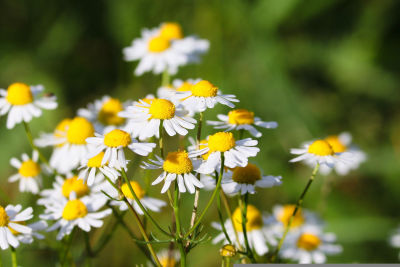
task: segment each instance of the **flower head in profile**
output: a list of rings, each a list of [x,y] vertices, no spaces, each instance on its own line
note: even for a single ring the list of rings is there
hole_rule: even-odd
[[[43,92],[44,87],[41,85],[32,86],[22,83],[13,83],[6,89],[0,89],[0,116],[8,113],[7,124],[7,129],[12,129],[17,124],[23,122],[21,121],[27,122],[31,121],[33,117],[40,117],[42,113],[42,109],[47,109],[49,110],[57,108],[56,96],[52,95],[45,95],[41,97],[38,95]]]
[[[39,192],[42,178],[41,173],[41,167],[38,161],[38,153],[35,149],[32,154],[32,159],[26,153],[22,154],[22,161],[16,158],[12,158],[9,163],[18,170],[18,173],[11,176],[8,181],[13,182],[19,181],[19,188],[20,192],[30,192],[36,194]]]
[[[278,126],[277,122],[272,121],[268,122],[262,121],[259,117],[255,117],[253,112],[246,109],[236,109],[232,110],[226,115],[219,114],[217,116],[220,121],[207,121],[207,124],[214,126],[214,129],[223,129],[227,131],[240,130],[245,130],[249,132],[252,136],[258,138],[262,136],[261,132],[257,130],[255,126],[264,128],[269,129],[273,129]]]

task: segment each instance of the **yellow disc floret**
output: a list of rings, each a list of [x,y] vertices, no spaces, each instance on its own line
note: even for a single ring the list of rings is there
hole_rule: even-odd
[[[23,161],[18,171],[20,175],[27,178],[30,177],[34,177],[38,175],[39,175],[41,169],[39,164],[35,162],[32,160]]]
[[[149,112],[152,116],[152,118],[165,120],[163,119],[170,119],[174,117],[175,115],[175,106],[171,101],[164,99],[154,99],[151,103],[150,105]]]
[[[236,250],[235,246],[234,246],[230,244],[227,244],[223,246],[220,250],[220,255],[223,257],[234,257],[236,254]]]
[[[73,200],[69,200],[66,204],[63,210],[62,214],[62,218],[69,221],[84,217],[86,216],[88,212],[87,209],[86,205],[80,200],[79,199],[75,199]]]
[[[151,38],[148,44],[148,50],[151,52],[155,53],[159,53],[164,51],[170,47],[170,41],[166,38],[161,36],[158,36]]]
[[[104,136],[104,144],[109,147],[126,147],[132,142],[130,134],[122,130],[119,129],[115,129],[111,131]]]
[[[100,110],[98,115],[98,119],[102,124],[107,125],[120,125],[124,123],[125,122],[125,118],[120,117],[119,118],[118,113],[123,110],[123,106],[121,102],[117,99],[113,98],[111,98],[104,102],[104,103]]]
[[[105,153],[104,152],[100,152],[100,153],[93,157],[89,159],[87,163],[87,167],[94,168],[99,168],[103,166],[102,163],[103,158]]]
[[[254,123],[254,112],[251,112],[245,109],[236,109],[234,110],[233,110],[228,113],[229,124],[238,125],[246,124],[250,124]]]
[[[317,249],[321,243],[321,241],[319,237],[313,234],[309,233],[303,233],[299,238],[297,242],[297,246],[305,250],[310,251]]]
[[[160,31],[160,35],[168,40],[181,39],[183,38],[183,34],[181,26],[177,23],[170,22],[162,24]]]
[[[256,181],[261,179],[261,172],[259,168],[254,164],[250,163],[248,163],[248,165],[244,167],[236,167],[233,169],[233,173],[232,177],[233,181],[238,182],[236,183],[254,184]]]
[[[277,216],[277,219],[286,227],[294,211],[295,207],[295,205],[284,205],[282,208],[282,209]],[[305,219],[303,215],[302,210],[299,208],[296,214],[293,218],[291,225],[291,227],[296,227],[300,226],[304,223]]]
[[[260,212],[256,207],[252,205],[248,205],[247,207],[246,220],[247,221],[245,227],[248,232],[262,228],[263,224],[263,221],[262,216]],[[243,231],[242,224],[242,212],[240,208],[238,206],[234,212],[232,216],[234,226],[236,230],[241,232]]]
[[[33,95],[30,88],[31,87],[26,84],[22,83],[14,83],[9,86],[7,90],[7,94],[6,98],[9,103],[13,105],[23,105],[34,102],[33,101]]]
[[[230,132],[219,132],[215,134],[210,136],[208,140],[208,146],[211,152],[217,151],[221,152],[225,152],[231,149],[235,146],[235,140],[232,133]]]
[[[214,86],[213,84],[208,81],[204,80],[201,80],[192,86],[191,90],[193,96],[202,97],[213,97],[217,96],[218,91],[218,87]]]
[[[329,143],[332,148],[335,154],[336,153],[341,153],[346,151],[347,149],[347,148],[340,140],[338,136],[328,136],[328,137],[324,139]]]
[[[3,206],[0,206],[0,227],[4,227],[8,225],[9,221],[9,217],[6,211]]]
[[[79,198],[89,193],[89,188],[84,182],[82,179],[78,179],[78,176],[74,176],[65,180],[62,186],[62,194],[67,198],[69,198],[71,192],[75,192],[77,197]]]
[[[139,199],[143,198],[145,196],[145,192],[140,185],[140,184],[135,181],[130,181],[130,184],[134,192]],[[129,199],[134,199],[134,197],[127,183],[126,183],[121,186],[121,190],[125,197]]]
[[[178,151],[174,152],[169,152],[163,164],[163,168],[165,172],[179,174],[190,173],[193,169],[192,161],[189,157],[187,152],[185,151]]]
[[[162,267],[175,267],[176,265],[176,261],[173,257],[169,257],[167,254],[166,256],[159,259]]]
[[[68,118],[64,119],[56,126],[54,133],[55,138],[56,137],[60,137],[64,136],[64,135],[67,131],[70,124],[72,120]]]
[[[185,81],[185,82],[182,83],[181,86],[180,86],[175,90],[181,92],[191,91],[193,84],[190,83]]]
[[[206,140],[201,140],[199,145],[199,149],[203,149],[207,147],[208,141]],[[208,152],[200,156],[205,160],[207,160],[209,156],[209,155],[213,152],[209,150]]]
[[[334,152],[331,146],[327,141],[323,140],[316,140],[309,146],[308,151],[310,153],[319,156],[327,156],[334,155]]]
[[[69,143],[79,145],[86,144],[86,139],[89,137],[93,137],[94,135],[94,128],[91,122],[90,122],[86,119],[82,117],[74,117],[76,118],[72,119],[69,125],[67,132],[67,139]]]

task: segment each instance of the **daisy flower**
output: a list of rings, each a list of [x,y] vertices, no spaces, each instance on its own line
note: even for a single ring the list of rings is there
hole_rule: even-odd
[[[32,229],[25,225],[25,221],[29,220],[33,217],[32,213],[33,211],[31,207],[25,209],[25,210],[21,211],[22,207],[20,204],[15,206],[11,205],[7,205],[6,208],[0,205],[0,246],[2,250],[8,249],[10,245],[15,248],[19,246],[19,242],[18,238],[14,235],[12,231],[16,231],[16,232],[27,235],[32,233]]]
[[[73,191],[68,199],[66,198],[62,198],[54,199],[54,203],[51,205],[46,205],[45,213],[39,217],[45,220],[55,220],[55,223],[46,230],[49,231],[53,231],[60,228],[60,229],[57,235],[57,240],[61,240],[66,235],[70,234],[75,226],[76,226],[86,232],[90,231],[92,227],[99,228],[103,225],[102,219],[111,214],[111,209],[106,209],[102,211],[98,211],[106,204],[107,198],[89,197],[86,196],[77,200],[76,195]]]
[[[198,112],[202,112],[209,108],[213,108],[218,102],[231,108],[234,108],[234,104],[231,102],[240,102],[234,95],[223,95],[218,88],[208,81],[204,80],[201,80],[190,87],[190,91],[176,91],[176,98],[181,100],[182,105],[185,107],[190,107]]]
[[[243,195],[247,193],[253,194],[256,192],[254,187],[267,188],[280,185],[283,182],[281,181],[282,177],[280,176],[273,176],[269,175],[263,176],[259,168],[255,164],[249,163],[244,167],[237,166],[232,170],[225,172],[221,184],[223,191],[230,195],[242,194]]]
[[[95,180],[99,173],[100,173],[110,178],[114,183],[116,180],[120,175],[118,171],[116,169],[109,167],[107,162],[103,164],[102,161],[104,157],[105,153],[104,152],[100,152],[100,153],[84,161],[79,169],[83,169],[79,172],[79,178],[84,179],[82,180],[86,181],[88,186],[92,186]]]
[[[152,185],[156,185],[164,181],[164,185],[160,193],[165,193],[169,188],[172,182],[177,179],[179,191],[183,193],[186,192],[186,188],[192,195],[195,191],[195,187],[199,188],[203,187],[202,183],[196,178],[192,172],[196,170],[199,165],[199,161],[190,156],[186,151],[177,151],[173,152],[169,152],[165,160],[164,160],[156,155],[157,160],[150,160],[153,164],[143,162],[142,168],[147,169],[163,169],[163,172],[153,181]]]
[[[393,236],[391,236],[389,241],[391,246],[395,248],[400,248],[400,228],[399,228],[391,235]],[[399,260],[400,258],[400,252],[399,254]]]
[[[196,79],[186,79],[188,80],[175,79],[173,80],[171,85],[158,88],[157,93],[158,98],[160,98],[167,99],[171,101],[176,105],[180,103],[180,101],[176,96],[176,92],[187,92],[191,91],[191,87],[198,82],[202,80],[203,79],[198,78]],[[188,110],[190,115],[192,116],[196,111],[192,107],[188,106],[184,106],[185,110]]]
[[[14,182],[19,181],[19,188],[20,192],[30,192],[36,195],[39,191],[39,188],[41,184],[41,168],[38,162],[38,153],[35,149],[32,154],[32,159],[26,153],[22,154],[22,162],[16,158],[12,158],[9,163],[14,167],[18,169],[18,173],[11,176],[8,180],[10,182]]]
[[[12,233],[19,241],[20,242],[26,244],[31,244],[34,240],[34,238],[39,239],[44,239],[44,236],[37,231],[43,231],[47,229],[48,225],[45,221],[41,220],[34,223],[28,224],[25,226],[29,227],[32,231],[29,233],[22,233],[15,230],[11,228],[10,229]]]
[[[123,110],[125,105],[118,99],[107,96],[103,96],[100,100],[96,100],[92,103],[88,104],[87,108],[82,108],[77,111],[78,116],[84,117],[93,123],[96,132],[104,133],[122,126],[125,122],[125,118],[118,116],[118,113]]]
[[[217,117],[220,121],[207,121],[207,124],[214,126],[214,129],[225,129],[226,131],[241,130],[245,130],[249,132],[252,136],[258,138],[262,136],[262,133],[253,126],[256,126],[268,129],[273,129],[278,127],[278,123],[273,121],[267,122],[262,121],[259,117],[254,117],[254,112],[244,109],[236,109],[231,111],[226,115],[219,114]]]
[[[269,228],[267,224],[266,218],[263,217],[261,213],[256,207],[252,205],[247,205],[246,224],[246,229],[249,245],[259,255],[263,255],[267,253],[269,249],[268,248],[267,243],[273,245],[277,245],[276,237],[272,231]],[[242,224],[242,214],[240,209],[238,206],[232,215],[233,225],[230,219],[226,220],[225,224],[224,224],[228,235],[236,247],[245,246]],[[213,239],[212,243],[215,244],[223,241],[224,244],[228,244],[228,239],[227,241],[225,235],[222,231],[221,224],[213,222],[212,226],[221,232]],[[236,239],[235,228],[238,233],[239,240]]]
[[[41,109],[46,109],[51,110],[57,107],[56,97],[52,95],[45,95],[42,97],[37,96],[45,89],[42,85],[32,86],[22,83],[13,83],[6,89],[0,89],[0,116],[8,113],[7,124],[7,128],[9,129],[13,128],[16,124],[23,122],[21,121],[27,122],[31,121],[33,117],[40,117],[42,113]]]
[[[197,172],[205,174],[209,174],[216,171],[221,162],[221,155],[223,155],[225,159],[224,166],[231,168],[239,166],[244,167],[248,164],[248,158],[256,156],[260,149],[255,147],[259,141],[248,138],[236,141],[231,132],[219,132],[208,137],[207,144],[200,144],[200,150],[190,152],[192,156],[197,156],[202,155],[205,160],[200,166]]]
[[[297,262],[301,264],[310,264],[314,263],[318,264],[322,264],[326,262],[326,255],[332,255],[340,253],[342,251],[342,247],[339,245],[333,244],[336,239],[335,235],[332,233],[324,233],[321,228],[314,225],[307,225],[298,233],[289,234],[283,244],[280,254],[283,258],[289,259]]]
[[[90,156],[95,156],[103,151],[105,152],[102,159],[101,164],[103,165],[107,163],[109,167],[113,168],[122,169],[120,168],[126,169],[126,164],[127,162],[125,157],[124,148],[128,148],[135,153],[142,156],[146,156],[152,151],[156,144],[152,143],[140,143],[132,137],[128,132],[119,129],[115,129],[104,135],[96,134],[95,133],[95,137],[89,137],[86,141],[93,146],[93,152]]]
[[[146,192],[144,190],[140,185],[140,184],[135,181],[130,181],[130,184],[133,190],[140,201],[140,202],[145,208],[154,212],[160,212],[162,207],[166,206],[166,202],[158,199],[146,196]],[[138,214],[143,215],[143,211],[135,200],[134,196],[133,196],[127,183],[124,183],[121,187],[121,191],[133,207]],[[112,201],[111,204],[114,205],[118,205],[121,211],[129,209],[125,202],[121,201]],[[110,195],[114,197],[114,198],[118,198],[118,192],[114,188]]]
[[[140,105],[135,105],[128,107],[126,111],[118,113],[122,117],[130,118],[131,120],[142,124],[142,128],[138,129],[139,133],[139,139],[141,140],[155,136],[159,138],[159,131],[161,122],[168,135],[173,136],[177,134],[185,136],[188,132],[188,129],[194,129],[196,121],[195,119],[185,116],[185,112],[180,107],[176,107],[172,102],[166,99],[160,99],[157,98],[146,101],[140,100]]]

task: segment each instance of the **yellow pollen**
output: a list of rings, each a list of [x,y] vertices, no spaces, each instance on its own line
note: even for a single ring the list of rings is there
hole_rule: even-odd
[[[125,118],[118,117],[118,113],[123,110],[123,106],[121,102],[117,99],[113,98],[111,98],[105,102],[100,110],[98,115],[98,119],[102,124],[107,125],[120,125],[124,123],[125,122]]]
[[[155,53],[159,53],[164,51],[170,47],[170,42],[167,38],[160,36],[156,36],[151,39],[148,44],[148,50],[151,52]]]
[[[159,259],[162,267],[175,267],[176,265],[176,261],[175,259],[171,257],[171,258],[167,256]]]
[[[14,236],[15,234],[15,236],[20,234],[21,233],[15,230],[9,226],[8,227],[8,228],[11,232]],[[22,225],[26,225],[26,222],[22,221],[18,222],[12,222],[14,223]]]
[[[177,23],[169,22],[168,23],[164,23],[161,27],[160,34],[160,36],[165,38],[168,40],[181,39],[183,38],[183,34],[181,26]]]
[[[208,146],[211,152],[217,151],[221,152],[225,152],[231,149],[235,146],[235,140],[232,133],[230,132],[219,132],[215,134],[210,136],[208,140]]]
[[[183,82],[181,86],[176,89],[176,91],[184,92],[185,91],[191,91],[193,84],[190,83],[185,81],[186,82]]]
[[[4,227],[8,225],[9,221],[9,217],[3,206],[0,206],[0,227]]]
[[[30,88],[31,87],[26,84],[22,83],[14,83],[9,86],[7,90],[7,94],[6,98],[9,103],[13,105],[23,105],[34,102],[33,101],[33,96]]]
[[[308,251],[311,251],[317,249],[321,243],[321,241],[319,237],[313,234],[309,233],[303,233],[300,237],[297,242],[297,246]]]
[[[151,103],[149,110],[149,112],[152,116],[152,118],[165,120],[163,119],[170,119],[174,117],[175,113],[175,106],[171,101],[164,99],[154,99]]]
[[[282,208],[282,209],[278,215],[277,214],[277,219],[281,222],[282,222],[285,227],[286,227],[294,211],[295,207],[295,205],[284,205]],[[304,223],[305,219],[302,212],[301,208],[299,208],[295,216],[294,217],[292,222],[291,225],[292,228],[300,226]]]
[[[199,149],[203,149],[207,147],[208,145],[207,146],[208,141],[206,140],[201,140],[199,145]],[[202,155],[202,158],[205,160],[207,160],[209,156],[209,155],[213,152],[209,150],[207,153]]]
[[[33,177],[39,175],[41,169],[39,164],[38,164],[32,160],[27,160],[22,163],[21,166],[18,171],[20,175],[26,178]]]
[[[325,138],[325,141],[329,143],[332,148],[335,154],[336,153],[341,153],[346,151],[347,149],[347,147],[339,140],[338,136],[327,136],[329,137]]]
[[[185,151],[178,151],[174,152],[169,152],[163,164],[163,170],[169,173],[181,174],[190,173],[193,169],[193,167],[192,162],[188,156],[188,153]]]
[[[261,172],[259,168],[254,164],[250,163],[248,163],[248,165],[244,167],[236,167],[234,168],[232,177],[233,181],[237,182],[238,183],[250,184],[254,184],[256,181],[261,179]]]
[[[68,118],[64,119],[56,126],[54,133],[54,136],[58,137],[62,137],[63,135],[61,134],[64,133],[66,133],[70,124],[72,120]],[[60,133],[61,131],[62,133]]]
[[[248,232],[262,228],[263,224],[263,221],[262,216],[260,212],[256,207],[252,205],[248,205],[247,207],[246,220],[246,229]],[[243,231],[242,224],[242,213],[240,208],[238,206],[234,212],[232,216],[234,226],[237,231],[241,232]]]
[[[104,136],[104,144],[109,147],[126,147],[132,142],[130,134],[122,130],[118,129],[115,129],[111,131]]]
[[[233,245],[229,244],[227,244],[223,246],[220,250],[220,255],[223,257],[234,257],[236,254],[236,249]]]
[[[248,124],[253,124],[254,122],[254,112],[251,112],[245,109],[235,109],[237,110],[233,110],[228,113],[229,124],[237,125]]]
[[[89,188],[84,182],[82,179],[78,179],[78,176],[74,176],[65,180],[62,186],[62,194],[67,198],[69,198],[71,192],[75,192],[78,199],[89,193]]]
[[[202,80],[193,85],[191,89],[192,93],[193,96],[202,97],[213,97],[217,96],[218,91],[218,87],[214,86],[213,84],[208,81],[204,80]]]
[[[309,146],[308,151],[309,153],[314,154],[320,156],[325,156],[334,155],[334,152],[331,146],[327,141],[323,140],[316,140]]]
[[[87,167],[94,168],[99,168],[103,166],[101,163],[104,156],[104,152],[100,152],[100,153],[93,157],[89,159],[87,163]]]
[[[67,139],[69,143],[74,144],[83,145],[81,144],[86,144],[86,139],[89,137],[93,137],[94,135],[94,128],[92,124],[86,119],[82,117],[74,117],[76,118],[72,119],[69,125],[67,132]]]
[[[62,214],[63,219],[70,221],[70,220],[74,220],[80,218],[81,218],[87,215],[88,211],[87,212],[87,208],[85,205],[82,201],[78,199],[73,199],[75,200],[69,200],[65,206]]]
[[[134,192],[139,199],[143,198],[145,196],[145,192],[140,185],[140,184],[134,181],[130,181],[130,184]],[[130,199],[134,199],[134,197],[127,183],[126,183],[121,186],[121,191],[123,192],[124,196]]]

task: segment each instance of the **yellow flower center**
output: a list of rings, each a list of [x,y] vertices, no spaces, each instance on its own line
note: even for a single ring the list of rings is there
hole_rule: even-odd
[[[185,151],[178,151],[174,152],[169,152],[163,164],[163,168],[165,172],[179,174],[190,173],[193,169],[193,167],[192,162],[188,156],[188,153]]]
[[[166,50],[170,47],[170,42],[167,38],[160,36],[156,36],[151,39],[148,44],[148,49],[149,51],[154,53],[158,53],[162,52]]]
[[[347,147],[339,140],[338,136],[327,136],[329,137],[325,138],[325,141],[329,143],[329,144],[332,148],[335,154],[336,153],[341,153],[346,151],[347,149]]]
[[[169,23],[164,23],[161,27],[160,32],[160,36],[165,38],[168,40],[181,39],[183,38],[183,34],[181,26],[177,23],[167,22]]]
[[[331,146],[327,141],[321,140],[316,140],[309,146],[308,151],[309,153],[314,154],[320,156],[325,156],[334,155],[334,152]]]
[[[261,172],[259,168],[254,164],[250,163],[248,163],[248,165],[244,167],[236,167],[233,169],[233,173],[232,177],[233,181],[237,182],[238,183],[250,184],[254,184],[256,181],[261,179]]]
[[[247,208],[246,219],[246,223],[245,227],[248,232],[262,228],[263,224],[263,221],[261,213],[256,207],[252,205],[248,205]],[[238,206],[234,212],[232,216],[233,219],[233,223],[236,230],[241,232],[243,231],[242,224],[242,213],[240,208]]]
[[[74,144],[83,145],[81,144],[86,144],[86,139],[89,137],[93,137],[94,135],[94,130],[95,132],[93,125],[86,119],[82,117],[74,117],[76,118],[72,119],[69,125],[67,132],[67,139],[69,143]]]
[[[64,119],[56,126],[54,133],[54,136],[56,137],[60,137],[64,136],[60,132],[66,133],[64,132],[67,132],[69,126],[72,120],[68,118]]]
[[[27,160],[22,163],[21,166],[18,171],[20,175],[26,178],[30,177],[34,177],[38,175],[39,175],[41,169],[39,164],[38,164],[32,160]]]
[[[232,149],[235,145],[235,140],[232,133],[230,132],[219,132],[215,134],[210,136],[208,140],[208,146],[211,152],[217,151],[222,152],[228,151],[228,150]]]
[[[190,83],[185,81],[186,82],[183,82],[181,86],[176,89],[176,91],[182,92],[187,91],[191,91],[193,84]]]
[[[82,201],[78,199],[73,199],[75,200],[69,200],[65,206],[62,214],[63,219],[70,221],[70,220],[74,220],[80,218],[81,218],[87,215],[88,211],[87,212],[87,208],[85,205]]]
[[[228,113],[229,124],[238,125],[246,124],[250,124],[254,123],[254,112],[251,112],[245,109],[235,109],[237,110],[233,110]]]
[[[15,230],[9,226],[8,227],[8,228],[11,232],[14,236],[15,234],[15,236],[20,234],[21,233]],[[12,222],[14,223],[22,225],[26,225],[26,222],[22,221],[18,222]]]
[[[152,118],[165,120],[163,119],[170,119],[174,117],[175,113],[175,106],[171,101],[164,99],[154,99],[151,103],[149,110],[149,112],[152,116]]]
[[[202,149],[207,147],[208,145],[207,146],[208,141],[206,140],[201,140],[199,145],[199,149]],[[205,160],[207,160],[209,156],[209,155],[213,152],[209,150],[208,152],[202,155],[202,158]]]
[[[84,182],[82,179],[78,179],[78,176],[74,176],[65,180],[62,186],[62,194],[67,198],[69,198],[71,192],[75,192],[77,197],[79,198],[89,193],[89,188]]]
[[[118,147],[123,146],[121,147],[126,147],[132,142],[130,134],[122,130],[118,129],[115,129],[111,131],[104,136],[104,144],[109,147]]]
[[[7,94],[6,98],[9,103],[13,105],[23,105],[34,102],[33,101],[33,96],[30,88],[31,87],[26,84],[22,83],[14,83],[9,86],[7,90]]]
[[[89,159],[87,163],[87,167],[94,168],[99,168],[103,166],[101,163],[102,163],[102,160],[104,156],[104,152],[100,152],[100,153],[93,157]]]
[[[294,211],[295,207],[295,205],[284,205],[281,210],[277,217],[278,220],[283,223],[284,226],[286,227]],[[301,209],[298,209],[298,210],[296,214],[293,219],[292,224],[291,222],[291,227],[296,227],[300,226],[304,223],[305,219],[304,217]]]
[[[316,250],[314,249],[318,248],[321,243],[321,241],[319,237],[313,234],[309,233],[303,233],[300,237],[297,242],[297,245],[298,247],[306,250],[309,251]]]
[[[202,80],[193,85],[191,89],[192,93],[193,96],[202,97],[214,97],[216,96],[218,92],[218,88],[208,81],[204,80]]]
[[[139,199],[143,198],[145,196],[145,192],[140,185],[140,184],[134,181],[130,181],[130,184],[134,192]],[[126,183],[121,186],[121,191],[123,192],[124,196],[130,199],[134,199],[134,197],[127,183]]]
[[[0,227],[4,227],[8,225],[9,221],[9,217],[3,206],[0,206]]]
[[[121,102],[117,99],[113,98],[111,98],[105,102],[100,110],[98,115],[98,119],[102,124],[107,125],[120,125],[124,123],[125,122],[125,118],[118,117],[118,113],[123,110],[123,106]]]
[[[220,250],[220,255],[223,257],[234,257],[236,254],[236,249],[233,245],[229,244],[227,244],[223,246]]]
[[[176,260],[174,258],[170,258],[167,256],[159,259],[162,267],[175,267],[176,265]]]

